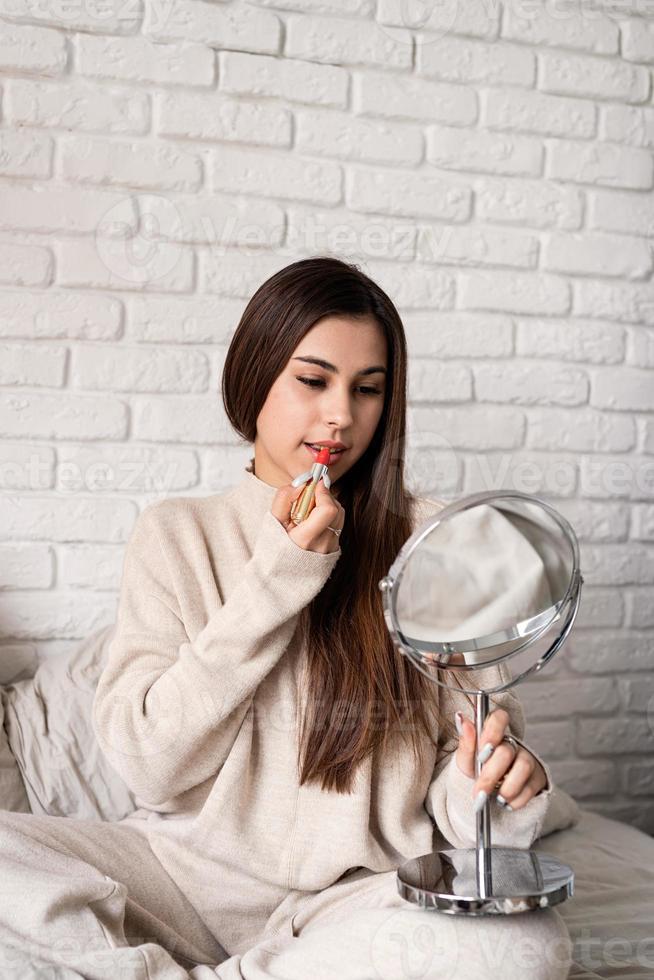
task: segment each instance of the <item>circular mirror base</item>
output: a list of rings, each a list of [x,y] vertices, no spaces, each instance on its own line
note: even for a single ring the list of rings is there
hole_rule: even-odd
[[[452,849],[434,852],[409,861],[399,867],[397,873],[398,892],[406,900],[425,909],[456,915],[505,915],[530,911],[560,904],[574,893],[574,873],[570,867],[549,855],[531,850],[502,847],[490,847],[487,852],[490,873],[486,878],[487,887],[482,891],[478,886],[477,849]]]

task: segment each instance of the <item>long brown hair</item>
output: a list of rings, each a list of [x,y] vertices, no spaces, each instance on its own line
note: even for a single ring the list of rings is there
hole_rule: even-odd
[[[356,266],[332,257],[317,256],[292,263],[274,274],[257,289],[245,308],[227,351],[222,381],[222,396],[226,413],[235,431],[250,444],[256,438],[256,421],[270,389],[306,333],[324,316],[374,317],[386,336],[388,352],[387,385],[382,415],[368,449],[338,481],[338,498],[345,511],[341,557],[323,588],[298,616],[299,639],[307,648],[306,709],[301,728],[298,763],[301,784],[321,778],[323,790],[351,793],[356,767],[373,750],[387,750],[408,732],[415,757],[422,759],[425,737],[434,744],[435,716],[427,713],[434,704],[437,686],[412,666],[395,648],[385,623],[379,584],[414,528],[412,508],[417,499],[404,485],[407,350],[403,325],[395,306],[385,292]]]

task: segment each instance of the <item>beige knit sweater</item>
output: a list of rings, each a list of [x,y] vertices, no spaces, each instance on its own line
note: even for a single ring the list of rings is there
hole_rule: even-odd
[[[353,867],[387,872],[412,857],[430,852],[435,844],[471,847],[475,839],[475,815],[472,808],[472,780],[457,768],[454,752],[437,758],[435,748],[420,771],[409,754],[390,759],[368,758],[358,772],[354,794],[323,792],[316,784],[298,786],[296,730],[302,656],[294,635],[298,613],[320,591],[338,561],[351,561],[345,539],[338,551],[323,555],[299,548],[269,510],[276,490],[246,469],[239,484],[228,492],[200,498],[170,498],[147,506],[138,518],[126,549],[115,630],[93,705],[93,725],[102,749],[148,816],[147,827],[171,838],[159,851],[174,878],[190,887],[188,878],[213,861],[244,869],[256,879],[284,889],[321,890]],[[553,787],[548,766],[541,760],[549,785],[523,808],[510,813],[492,803],[492,843],[527,847],[544,829]],[[502,706],[510,713],[510,732],[521,740],[526,722],[514,689],[493,697],[492,707]],[[472,713],[467,699],[436,687],[442,711]],[[438,511],[444,503],[421,498],[419,518]],[[484,672],[489,686],[497,677],[497,667]]]

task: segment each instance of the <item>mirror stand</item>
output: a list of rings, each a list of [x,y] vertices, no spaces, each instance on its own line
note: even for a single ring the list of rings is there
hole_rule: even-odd
[[[423,908],[452,914],[477,916],[512,914],[552,906],[564,901],[574,893],[574,874],[571,868],[554,857],[526,849],[491,846],[491,800],[490,796],[476,815],[476,847],[467,849],[447,849],[410,860],[398,868],[397,884],[399,893],[404,899]],[[478,744],[489,710],[489,695],[478,690],[475,695],[475,719]],[[476,756],[475,767],[477,778],[481,768]]]

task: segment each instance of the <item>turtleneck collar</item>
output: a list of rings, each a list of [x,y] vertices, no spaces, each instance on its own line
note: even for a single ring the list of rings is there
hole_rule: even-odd
[[[244,505],[251,516],[255,513],[259,515],[270,509],[274,497],[278,488],[265,482],[254,474],[254,457],[252,457],[248,466],[244,467],[241,481],[232,491],[238,501]]]

